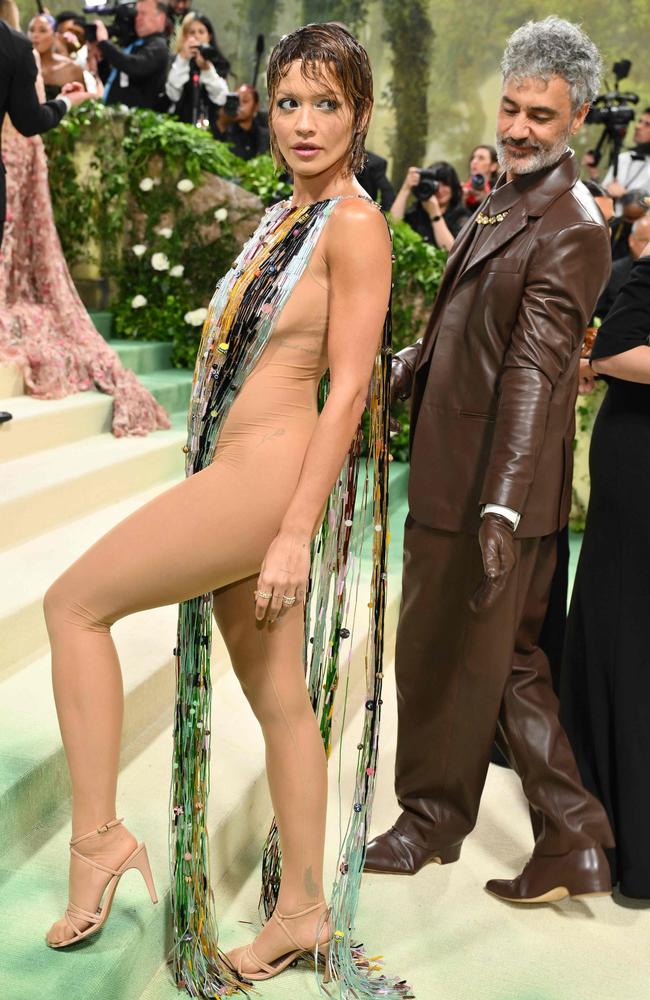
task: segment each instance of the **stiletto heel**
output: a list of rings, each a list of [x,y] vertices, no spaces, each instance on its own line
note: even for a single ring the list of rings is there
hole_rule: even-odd
[[[329,961],[330,941],[327,941],[326,943],[316,946],[316,960],[318,963],[319,956],[322,955],[324,962],[324,969],[322,979],[322,981],[325,985],[331,981],[331,973]]]
[[[270,963],[266,963],[256,954],[252,944],[243,949],[236,962],[231,962],[232,967],[239,977],[252,982],[267,980],[276,976],[300,958],[312,958],[318,967],[319,954],[326,958],[326,964],[323,981],[330,981],[328,958],[330,938],[323,942],[318,941],[323,924],[319,921],[316,944],[306,947],[298,941],[288,925],[291,920],[311,913],[324,905],[324,900],[297,912],[283,915],[275,909],[271,917],[284,933],[292,949],[283,955],[279,956]],[[251,973],[244,970],[243,965],[245,960],[257,967],[260,971]],[[323,915],[329,918],[329,909]]]
[[[146,847],[143,842],[138,847],[136,855],[127,867],[134,868],[140,871],[143,877],[149,892],[151,899],[154,904],[158,903],[158,899],[154,883],[151,869]]]
[[[77,844],[93,836],[99,835],[124,822],[122,817],[108,822],[88,833],[70,840],[70,851],[72,855],[96,870],[102,871],[110,876],[103,888],[97,910],[93,913],[70,901],[63,916],[74,933],[72,937],[59,942],[46,942],[50,948],[63,948],[74,944],[95,934],[101,928],[108,918],[117,886],[123,874],[131,868],[137,868],[143,876],[149,890],[151,898],[154,903],[158,902],[145,844],[141,842],[117,870],[84,855],[75,848]],[[74,920],[90,924],[84,930],[80,930]]]

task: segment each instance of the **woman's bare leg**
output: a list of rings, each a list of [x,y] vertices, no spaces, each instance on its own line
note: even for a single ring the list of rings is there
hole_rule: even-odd
[[[242,688],[261,726],[265,742],[267,774],[282,849],[282,878],[277,907],[282,914],[296,913],[323,900],[323,866],[327,797],[327,770],[325,750],[307,690],[303,659],[304,610],[300,603],[285,611],[274,624],[258,623],[253,616],[254,592],[257,576],[227,586],[214,594],[214,614]],[[289,951],[286,935],[270,920],[255,941],[255,953],[267,964]],[[325,906],[302,920],[292,919],[291,929],[301,943],[312,947]],[[257,970],[244,964],[244,972]]]
[[[109,631],[112,623],[133,612],[178,602],[256,573],[271,540],[275,534],[293,484],[276,481],[267,485],[265,505],[258,504],[259,488],[243,489],[241,475],[216,463],[145,505],[102,538],[54,583],[45,597],[45,612],[52,650],[52,672],[57,711],[72,784],[72,836],[83,834],[115,817],[115,803],[123,709],[122,683],[119,660]],[[81,844],[82,852],[116,868],[130,853],[137,841],[121,826]],[[106,877],[73,858],[70,871],[70,898],[93,913]],[[66,922],[60,920],[49,933],[54,942],[73,936]],[[252,602],[247,614],[254,621]]]

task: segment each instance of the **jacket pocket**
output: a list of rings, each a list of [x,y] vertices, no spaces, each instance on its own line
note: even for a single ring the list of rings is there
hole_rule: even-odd
[[[494,421],[495,417],[489,414],[470,411],[465,410],[461,409],[458,414],[462,417],[481,420],[486,421]]]

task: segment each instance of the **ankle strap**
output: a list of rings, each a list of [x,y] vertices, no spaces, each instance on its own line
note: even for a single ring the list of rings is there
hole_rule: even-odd
[[[70,845],[72,846],[77,844],[86,839],[106,832],[110,829],[118,825],[123,823],[124,818],[117,818],[112,820],[111,820],[101,826],[86,834],[77,837],[70,840]]]
[[[304,909],[288,914],[282,914],[276,909],[277,916],[284,920],[303,916],[320,908],[327,905],[325,899],[323,899],[318,902]]]

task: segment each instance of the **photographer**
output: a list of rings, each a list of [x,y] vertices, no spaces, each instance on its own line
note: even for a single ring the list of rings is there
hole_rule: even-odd
[[[410,168],[391,208],[391,215],[397,220],[404,220],[428,242],[441,249],[450,250],[456,236],[470,215],[463,202],[463,194],[457,173],[449,163],[440,161],[423,170],[416,167]],[[413,207],[406,212],[407,201],[412,194],[417,199]]]
[[[262,123],[259,111],[259,94],[250,84],[242,84],[237,90],[239,101],[238,108],[234,115],[228,114],[224,108],[220,108],[217,126],[214,131],[216,139],[227,143],[235,154],[242,159],[248,160],[269,151],[269,129]]]
[[[165,33],[168,7],[160,0],[138,0],[136,5],[135,30],[137,38],[123,49],[109,41],[108,29],[102,21],[95,21],[96,41],[90,45],[89,61],[98,60],[99,72],[104,85],[103,101],[107,104],[123,104],[129,107],[137,107],[157,110],[160,106],[168,69],[168,52]]]
[[[168,74],[165,90],[170,102],[169,112],[175,115],[182,121],[215,131],[218,107],[225,104],[228,88],[225,78],[229,68],[228,62],[217,47],[213,27],[209,19],[203,14],[191,12],[184,17],[176,45],[176,55]]]
[[[498,175],[498,156],[495,148],[488,145],[480,145],[475,147],[471,154],[469,164],[470,176],[463,186],[464,199],[466,207],[472,212],[482,202],[493,187]]]
[[[650,107],[646,107],[642,112],[636,124],[633,136],[635,146],[631,151],[620,153],[618,160],[618,171],[615,179],[612,166],[608,171],[603,182],[605,188],[615,200],[616,214],[621,215],[623,210],[621,200],[626,193],[632,189],[650,190]]]

